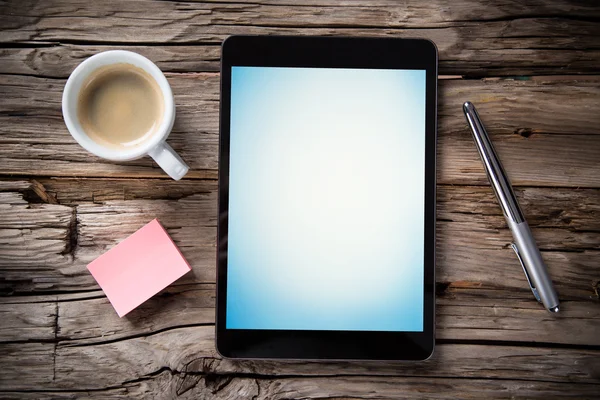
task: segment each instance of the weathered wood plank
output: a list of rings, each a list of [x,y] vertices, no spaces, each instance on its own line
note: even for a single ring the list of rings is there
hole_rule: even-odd
[[[524,187],[515,189],[518,198],[522,209],[530,225],[539,228],[537,232],[542,232],[541,228],[546,229],[558,228],[560,229],[591,232],[600,231],[600,191],[593,189],[563,188],[546,188]],[[483,187],[473,186],[457,187],[439,186],[437,193],[437,217],[441,220],[447,220],[459,222],[463,218],[475,215],[494,217],[495,222],[486,220],[497,227],[506,225],[500,211],[498,202],[493,193],[491,186]],[[72,183],[54,180],[45,185],[59,184],[72,185]],[[69,191],[66,186],[63,193]]]
[[[177,200],[197,194],[207,194],[214,193],[217,189],[217,182],[204,180],[184,180],[180,181],[149,179],[117,179],[95,178],[74,179],[70,178],[42,178],[35,181],[43,185],[46,192],[52,195],[63,205],[76,205],[82,203],[95,203],[100,204],[108,201],[147,200]],[[17,184],[29,187],[31,181],[12,181]],[[591,196],[595,189],[580,189],[591,191],[587,194]],[[6,181],[0,180],[0,186]]]
[[[454,394],[467,395],[477,392],[476,397],[492,398],[531,399],[563,398],[592,399],[597,395],[598,385],[584,385],[507,381],[488,379],[475,380],[469,379],[462,380],[446,379],[384,378],[330,378],[301,378],[281,380],[257,380],[250,378],[235,378],[223,382],[224,386],[216,390],[209,385],[200,389],[192,389],[189,398],[208,396],[218,399],[236,399],[240,398],[263,400],[283,400],[291,398],[314,399],[406,399],[414,398],[447,399]]]
[[[213,325],[215,321],[215,284],[198,284],[178,284],[169,287],[140,306],[123,318],[119,318],[110,304],[104,296],[97,298],[61,302],[57,304],[58,315],[57,320],[57,338],[66,343],[73,341],[80,343],[94,343],[121,339],[134,336],[148,335],[165,330],[192,325]]]
[[[0,200],[6,200],[0,209],[0,243],[0,287],[4,292],[36,290],[90,290],[98,287],[86,268],[88,263],[157,216],[167,228],[187,259],[194,267],[194,271],[186,275],[181,282],[214,282],[216,215],[216,182],[199,182],[191,181],[187,184],[194,189],[194,194],[175,201],[163,200],[147,201],[133,200],[112,204],[108,201],[104,204],[84,203],[76,208],[57,204],[30,204],[22,197],[31,195],[31,190],[23,187],[23,182],[14,182],[15,192],[0,192]],[[125,212],[128,219],[122,219]],[[4,185],[5,189],[9,186],[9,182]]]
[[[440,183],[459,184],[487,184],[487,179],[467,128],[461,108],[462,102],[468,99],[476,103],[514,184],[519,185],[588,187],[600,187],[600,178],[596,172],[600,166],[600,103],[596,100],[600,94],[599,76],[582,80],[576,79],[557,80],[547,79],[525,81],[503,80],[470,81],[452,80],[440,81],[438,176]],[[70,137],[62,120],[59,102],[64,81],[60,80],[0,75],[0,148],[0,174],[69,176],[167,177],[149,158],[119,164],[106,162],[88,154]],[[169,142],[191,166],[190,178],[216,177],[218,136],[218,74],[176,74],[169,75],[178,107],[178,116]]]
[[[72,263],[72,257],[68,255],[69,239],[74,216],[72,207],[55,204],[30,204],[18,190],[26,191],[31,195],[35,193],[34,184],[24,187],[24,182],[4,182],[0,190],[0,290],[9,293],[14,289],[13,284],[24,281],[40,287],[48,287],[47,277]],[[14,190],[14,192],[3,192],[3,190]]]
[[[442,73],[471,75],[504,74],[515,75],[549,73],[594,73],[600,57],[597,41],[600,29],[594,21],[599,15],[597,8],[589,5],[559,1],[526,5],[496,1],[485,6],[485,20],[475,11],[477,5],[463,5],[440,0],[433,2],[388,3],[384,5],[326,2],[316,4],[214,3],[189,3],[130,1],[122,3],[87,3],[55,1],[32,7],[20,2],[13,2],[6,5],[0,18],[2,29],[1,42],[35,41],[63,42],[73,40],[79,41],[131,43],[219,43],[230,34],[293,34],[424,37],[434,40],[439,45]],[[470,40],[475,37],[484,40]]]
[[[186,259],[193,267],[193,271],[185,275],[179,282],[215,282],[216,238],[216,190],[209,193],[201,193],[182,198],[176,201],[160,200],[149,202],[142,200],[134,200],[123,202],[108,202],[101,204],[81,204],[77,207],[78,229],[78,243],[74,252],[79,262],[73,265],[84,273],[81,263],[87,264],[150,221],[154,218],[158,218],[177,245]],[[116,225],[119,233],[115,235]]]
[[[0,343],[0,365],[2,369],[0,373],[0,397],[5,398],[3,391],[10,388],[15,388],[26,390],[47,388],[53,386],[54,372],[55,343]]]
[[[440,73],[473,77],[536,74],[597,74],[600,57],[600,10],[596,5],[554,0],[524,4],[495,0],[485,5],[444,1],[399,3],[379,0],[365,4],[351,0],[288,0],[181,2],[75,2],[63,0],[33,4],[13,1],[0,4],[0,49],[0,98],[0,175],[88,177],[82,180],[42,178],[42,182],[28,181],[0,181],[0,291],[11,296],[0,297],[0,398],[207,398],[226,399],[355,398],[439,398],[473,396],[495,398],[596,398],[600,389],[599,314],[600,232],[600,102],[600,77],[538,77],[528,80],[441,81],[438,203],[437,338],[442,340],[432,360],[417,364],[375,363],[294,363],[222,360],[214,350],[214,275],[218,91],[219,42],[230,33],[419,36],[433,38],[440,48]],[[93,179],[89,177],[166,177],[149,159],[118,165],[91,158],[70,139],[60,115],[60,92],[71,69],[86,56],[119,45],[150,56],[167,72],[177,97],[178,119],[170,142],[193,167],[189,179],[179,183],[164,179]],[[194,267],[194,272],[120,320],[85,268],[86,263],[158,215]],[[475,101],[514,183],[520,186],[518,194],[562,299],[562,313],[552,316],[534,301],[513,253],[507,247],[511,238],[489,187],[460,110],[462,100]]]
[[[9,77],[0,78],[0,125],[4,125],[0,132],[0,170],[4,174],[29,174],[36,169],[40,175],[103,176],[165,176],[152,160],[148,157],[122,165],[106,162],[84,151],[70,136],[63,122],[60,105],[64,81],[52,80],[40,80],[30,77]],[[206,169],[212,169],[208,177],[216,178],[218,135],[218,76],[211,74],[179,76],[184,79],[170,79],[176,97],[177,111],[178,115],[169,142],[191,166],[192,170],[186,177],[206,178]],[[29,127],[20,123],[32,114]]]
[[[557,243],[551,252],[543,252],[563,302],[561,315],[552,316],[535,302],[513,253],[505,248],[511,239],[489,188],[440,186],[439,191],[438,266],[438,338],[454,340],[474,339],[600,345],[596,331],[598,324],[598,274],[600,251],[589,250],[578,252],[578,236],[584,238],[598,229],[596,216],[600,207],[599,190],[527,188],[517,191],[525,211],[535,207],[537,213],[530,221],[536,234],[539,226],[572,233],[575,243]],[[41,197],[33,198],[32,186],[24,181],[3,182],[0,187],[13,197],[12,202],[22,204],[24,217],[13,218],[27,220],[27,202],[22,197],[29,197],[31,201],[52,198],[70,205],[56,206],[67,208],[76,207],[78,239],[64,266],[53,267],[25,257],[12,259],[0,268],[5,287],[14,290],[90,290],[98,287],[84,266],[91,260],[154,217],[158,215],[195,269],[195,271],[124,319],[119,319],[100,291],[61,303],[58,297],[44,296],[37,311],[58,309],[44,319],[32,319],[36,329],[51,331],[50,318],[57,313],[58,337],[62,340],[75,340],[81,343],[92,343],[151,333],[176,326],[214,323],[214,285],[197,285],[202,282],[214,282],[215,198],[216,183],[199,181],[178,182],[158,180],[79,180],[47,179],[35,186]],[[40,259],[50,259],[68,246],[64,244],[57,248],[37,252]],[[14,325],[26,330],[32,328],[19,317]],[[576,335],[564,335],[565,328]],[[554,216],[544,220],[543,213]],[[97,198],[98,205],[89,201]],[[14,304],[12,296],[6,300]]]
[[[169,384],[179,388],[196,389],[204,393],[208,389],[224,388],[231,375],[266,381],[275,380],[286,386],[297,380],[319,382],[340,379],[351,381],[371,381],[373,390],[378,390],[387,382],[418,382],[427,377],[433,388],[438,380],[455,378],[479,380],[493,378],[502,381],[519,381],[520,385],[534,387],[538,390],[548,384],[585,383],[595,385],[599,384],[598,370],[600,361],[597,350],[536,348],[532,347],[451,344],[439,344],[433,358],[422,363],[414,364],[387,362],[376,363],[372,362],[293,362],[221,360],[214,350],[214,327],[188,327],[170,330],[147,336],[94,345],[79,346],[59,341],[56,351],[52,382],[47,381],[48,372],[41,376],[29,370],[22,370],[20,379],[0,381],[0,391],[30,390],[34,381],[37,389],[69,390],[75,387],[79,390],[101,390],[107,388],[118,388],[136,382],[150,380],[164,371],[169,372]],[[40,346],[39,359],[48,361],[48,348]],[[360,395],[349,390],[338,395]],[[9,372],[13,371],[12,365],[7,364]],[[10,344],[1,347],[11,349]]]
[[[380,378],[360,379],[343,377],[335,378],[304,378],[274,379],[246,377],[220,377],[216,378],[199,376],[190,377],[186,375],[173,377],[170,371],[164,371],[152,377],[115,387],[90,391],[85,390],[37,391],[20,392],[16,391],[1,392],[3,399],[37,399],[51,396],[52,399],[78,399],[84,396],[91,399],[146,399],[150,397],[187,399],[248,400],[328,399],[335,400],[386,399],[447,399],[459,394],[463,396],[473,393],[475,397],[484,397],[488,399],[525,399],[574,398],[580,400],[597,398],[598,385],[584,385],[568,383],[551,383],[485,379]]]
[[[506,248],[512,239],[491,188],[487,187],[455,187],[439,186],[438,191],[438,265],[438,278],[443,282],[470,280],[494,286],[498,275],[503,274],[502,282],[509,281],[523,290],[528,290],[513,253]],[[553,273],[564,287],[562,295],[567,296],[586,297],[593,295],[597,281],[595,275],[598,254],[586,250],[600,250],[600,192],[596,190],[578,189],[523,188],[516,191],[524,211],[535,233],[538,243],[544,251],[544,256],[550,264]],[[168,198],[174,200],[216,190],[216,184],[208,183],[137,180],[118,181],[100,180],[47,179],[42,181],[50,193],[63,203],[69,204],[94,201],[96,202]],[[90,230],[89,236],[96,238],[96,243],[109,246],[116,241],[110,223]],[[139,214],[134,212],[131,216],[135,221],[132,231],[152,215],[144,216],[138,221]],[[464,249],[476,249],[481,253],[478,257],[465,256],[471,252]],[[215,232],[211,229],[207,243],[214,245]],[[494,266],[497,275],[489,276],[490,265]],[[197,210],[190,213],[199,216],[205,212]],[[579,274],[579,270],[593,271],[589,274]],[[202,236],[200,232],[194,232],[190,237]],[[100,218],[100,214],[94,214],[94,218]]]
[[[507,20],[522,18],[560,18],[567,13],[573,19],[589,20],[600,16],[598,9],[592,4],[555,0],[547,1],[542,5],[536,2],[489,1],[485,9],[485,18],[481,18],[481,10],[475,10],[469,3],[457,4],[447,0],[437,0],[425,4],[417,1],[410,1],[400,4],[394,1],[372,2],[366,3],[358,1],[287,1],[283,2],[269,1],[262,2],[240,1],[210,1],[178,3],[135,0],[122,4],[88,4],[83,1],[55,0],[32,6],[15,1],[6,3],[3,9],[5,17],[12,17],[12,26],[19,25],[19,18],[38,17],[35,26],[64,28],[69,25],[57,23],[66,18],[76,19],[97,18],[107,19],[108,22],[99,21],[88,29],[98,29],[116,19],[139,19],[141,24],[159,24],[155,21],[172,21],[175,26],[185,22],[189,25],[231,24],[241,26],[255,25],[260,26],[370,26],[380,24],[392,27],[441,27],[451,25],[455,22]],[[112,33],[105,31],[104,35],[115,35],[122,32],[113,29]],[[72,26],[78,26],[82,22],[71,21]],[[57,19],[54,23],[43,19]],[[124,34],[124,38],[128,39],[132,36]],[[125,24],[116,24],[116,29]],[[141,29],[138,36],[144,36]],[[71,32],[73,38],[77,32]],[[131,33],[134,27],[129,26]]]
[[[101,203],[109,201],[146,200],[176,200],[196,194],[207,194],[216,191],[218,183],[207,181],[186,181],[178,182],[170,180],[138,179],[119,180],[98,178],[84,179],[56,178],[38,179],[45,192],[63,205],[74,205],[82,203]],[[556,228],[579,231],[600,231],[600,191],[593,189],[576,189],[523,187],[515,190],[521,205],[530,225],[539,228]],[[439,185],[437,193],[437,215],[439,220],[460,222],[462,218],[474,215],[494,217],[494,227],[503,227],[501,210],[490,186],[453,186]],[[0,181],[0,185],[11,183],[11,187],[21,186],[23,191],[31,186],[30,181]]]
[[[470,287],[459,281],[437,294],[437,338],[451,340],[495,340],[534,343],[556,343],[600,346],[600,340],[596,331],[600,323],[600,313],[597,301],[563,301],[561,313],[555,316],[551,315],[532,299],[531,293],[516,292]],[[214,307],[215,303],[214,286],[193,284],[187,285],[179,284],[171,287],[135,310],[126,318],[119,318],[106,298],[102,297],[77,301],[58,302],[57,335],[60,340],[71,341],[78,345],[100,343],[141,335],[147,335],[167,329],[191,325],[212,325],[215,320]],[[564,335],[565,330],[573,335]]]
[[[319,380],[336,379],[336,375],[348,375],[350,381],[362,379],[357,375],[379,375],[368,379],[386,378],[378,382],[401,381],[393,377],[429,377],[434,383],[436,378],[447,378],[457,376],[465,378],[486,378],[492,370],[497,378],[521,380],[533,385],[536,380],[567,383],[580,382],[597,383],[598,355],[596,351],[539,349],[533,348],[457,345],[439,345],[436,354],[432,359],[418,365],[391,363],[332,363],[231,362],[213,359],[211,355],[214,351],[191,343],[190,339],[200,340],[200,345],[205,344],[203,335],[186,329],[187,339],[179,332],[171,331],[158,335],[160,342],[152,337],[143,340],[133,339],[123,343],[80,348],[74,347],[57,348],[56,384],[65,387],[70,380],[85,381],[86,376],[95,371],[102,377],[98,383],[87,383],[87,387],[111,386],[146,375],[167,367],[181,378],[193,379],[195,373],[201,373],[196,378],[217,374],[217,380],[228,378],[224,374],[247,373],[255,376],[259,379],[301,375]],[[123,353],[131,358],[118,365],[112,360],[116,357],[123,359]],[[165,347],[167,343],[174,348],[173,355],[167,355]],[[177,346],[174,341],[185,342]],[[208,340],[212,345],[212,338],[210,334]],[[190,328],[199,331],[205,328]]]
[[[599,306],[597,301],[561,301],[561,315],[551,315],[538,303],[524,295],[521,299],[509,299],[512,295],[509,290],[490,292],[474,290],[470,293],[464,293],[462,288],[446,296],[438,296],[436,334],[437,339],[454,340],[458,339],[467,341],[482,340],[536,343],[550,343],[588,345],[598,346],[600,342],[596,337],[599,324]],[[532,296],[529,291],[525,295]]]
[[[15,340],[14,333],[23,333],[19,339],[58,339],[66,345],[90,345],[129,338],[154,334],[166,330],[193,325],[214,325],[215,284],[177,284],[171,286],[144,304],[124,318],[119,318],[100,290],[89,294],[44,296],[26,296],[32,304],[22,303],[23,297],[10,297],[0,300],[0,309],[7,311],[6,335],[0,336],[0,340]],[[529,291],[517,291],[506,289],[490,289],[467,282],[457,281],[437,291],[437,338],[448,340],[495,340],[534,343],[552,343],[600,346],[597,328],[600,324],[600,314],[597,300],[575,300],[563,299],[561,313],[557,315],[550,314],[534,301]],[[18,315],[10,315],[11,308]]]
[[[14,234],[5,241],[5,261],[0,267],[3,288],[19,292],[35,290],[89,290],[97,287],[85,266],[92,260],[155,217],[160,219],[193,267],[193,273],[182,278],[180,283],[213,283],[215,277],[216,202],[216,181],[125,180],[101,180],[45,179],[45,195],[69,205],[56,205],[64,215],[63,224],[51,246],[38,246],[35,257],[28,256],[27,248],[33,248],[40,239],[28,230],[3,230]],[[526,299],[532,299],[515,256],[508,246],[512,239],[489,187],[440,186],[438,200],[438,281],[444,284],[459,282],[485,288],[510,288],[519,290]],[[530,216],[530,222],[561,296],[565,299],[597,299],[598,274],[600,251],[598,247],[598,216],[600,212],[600,192],[595,189],[576,190],[572,189],[524,188],[517,192],[526,215]],[[32,208],[23,200],[20,211],[12,216],[12,220],[31,221],[31,228],[35,226],[37,208]],[[15,189],[15,193],[6,193],[16,198],[27,195]],[[71,212],[71,206],[76,210],[76,217]],[[19,242],[18,248],[9,244]],[[34,232],[42,230],[26,228]]]
[[[5,303],[0,297],[0,342],[9,341],[40,340],[54,340],[56,333],[56,322],[58,309],[56,304],[52,302],[36,303],[23,303],[17,304]]]
[[[563,301],[561,314],[551,315],[532,299],[529,292],[518,292],[507,290],[481,288],[464,282],[457,282],[438,292],[437,301],[437,339],[456,340],[495,340],[534,343],[552,343],[600,346],[600,340],[596,332],[600,322],[597,301]],[[99,292],[95,292],[93,297],[70,300],[71,295],[60,295],[58,300],[42,302],[36,296],[30,300],[36,302],[41,310],[35,310],[38,315],[46,309],[53,314],[45,320],[33,317],[13,319],[12,329],[16,331],[35,331],[39,340],[41,331],[47,332],[48,338],[53,338],[55,311],[57,327],[56,338],[67,345],[91,345],[133,337],[149,335],[166,330],[193,325],[214,325],[215,285],[185,284],[175,284],[142,305],[125,318],[119,318],[106,298]],[[15,309],[23,309],[21,303]],[[568,330],[572,335],[563,335]],[[4,307],[9,309],[13,304]]]
[[[138,45],[86,45],[64,44],[49,44],[49,47],[37,47],[29,48],[25,45],[21,48],[9,48],[1,49],[0,43],[0,74],[23,74],[57,78],[67,78],[77,65],[90,56],[103,51],[123,49],[139,53],[149,58],[165,72],[189,73],[194,72],[220,72],[220,46],[216,44],[180,45],[171,46],[151,45],[142,46]]]
[[[0,74],[24,74],[45,77],[66,78],[76,66],[86,58],[99,52],[116,49],[125,49],[139,53],[151,59],[165,72],[195,73],[206,72],[218,72],[220,68],[220,46],[216,44],[149,45],[143,46],[126,44],[116,45],[82,45],[57,43],[42,47],[34,47],[8,48],[0,50]],[[600,61],[600,50],[588,49],[530,48],[515,49],[514,43],[497,43],[498,47],[506,46],[510,48],[492,49],[486,46],[480,48],[480,41],[472,41],[477,48],[457,50],[456,45],[440,49],[439,73],[443,75],[457,75],[469,77],[537,75],[591,73],[598,72],[594,66]],[[438,46],[445,46],[444,40],[437,39]]]

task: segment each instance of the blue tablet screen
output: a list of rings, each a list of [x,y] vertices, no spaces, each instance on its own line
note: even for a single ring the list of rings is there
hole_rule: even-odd
[[[231,91],[230,154],[226,329],[306,330],[423,331],[425,168],[425,70],[247,67],[232,67]]]

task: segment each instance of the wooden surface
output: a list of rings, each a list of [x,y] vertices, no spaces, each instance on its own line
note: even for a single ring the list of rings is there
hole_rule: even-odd
[[[600,7],[596,2],[542,1],[441,1],[265,0],[249,2],[225,1],[19,1],[0,1],[0,321],[0,398],[74,398],[309,399],[463,398],[599,398],[600,381]],[[277,34],[424,37],[435,40],[440,54],[437,280],[437,349],[432,359],[422,363],[320,363],[222,360],[214,350],[216,195],[220,42],[230,34]],[[173,182],[148,158],[126,163],[109,163],[89,155],[70,137],[62,120],[60,99],[67,76],[79,62],[96,52],[116,48],[133,50],[152,58],[165,72],[175,94],[178,116],[169,142],[193,168],[183,181]],[[193,267],[193,271],[121,320],[85,268],[89,262],[155,217],[160,219]],[[478,158],[459,105],[467,99],[476,103],[510,176],[562,301],[560,314],[549,314],[534,300],[510,245],[511,237]]]

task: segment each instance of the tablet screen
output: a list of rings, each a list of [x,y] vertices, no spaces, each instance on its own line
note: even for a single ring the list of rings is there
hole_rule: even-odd
[[[269,67],[234,67],[231,71],[228,246],[227,251],[226,329],[367,331],[423,331],[424,259],[426,70]]]

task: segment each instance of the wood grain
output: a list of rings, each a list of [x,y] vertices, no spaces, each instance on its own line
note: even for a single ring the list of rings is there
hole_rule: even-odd
[[[550,75],[563,73],[576,74],[592,74],[597,71],[592,67],[600,61],[600,50],[592,48],[581,49],[557,48],[541,48],[529,49],[517,48],[516,44],[505,39],[495,41],[483,46],[478,41],[474,42],[463,41],[459,44],[451,45],[445,43],[448,38],[438,37],[436,31],[432,31],[430,36],[440,48],[439,72],[442,75],[455,75],[467,77]],[[43,44],[38,47],[29,47],[25,44],[3,49],[0,42],[0,73],[17,75],[24,74],[43,77],[66,78],[75,67],[86,58],[103,51],[123,49],[139,53],[151,59],[165,72],[197,73],[202,72],[218,72],[220,68],[220,47],[217,43],[211,44],[151,45],[143,46],[127,44],[109,45],[85,45],[58,43]],[[348,34],[373,36],[371,31]],[[497,49],[490,48],[495,42]],[[539,44],[531,43],[532,47]]]
[[[531,347],[440,344],[436,355],[429,360],[417,366],[402,365],[398,363],[344,363],[318,362],[232,361],[215,358],[214,327],[189,327],[160,333],[144,338],[136,338],[95,346],[58,346],[57,351],[57,385],[66,378],[71,379],[88,375],[97,368],[107,379],[88,386],[92,388],[138,378],[166,367],[174,371],[210,374],[243,373],[272,376],[330,376],[341,375],[416,376],[449,377],[457,376],[477,378],[486,378],[486,369],[493,370],[500,366],[504,367],[501,377],[507,379],[545,380],[555,382],[580,382],[597,383],[599,363],[597,350],[567,350],[562,352],[552,349]],[[547,359],[542,368],[532,368],[530,360],[540,356]],[[131,360],[115,366],[113,360],[119,351]],[[475,359],[484,360],[487,368],[472,364]],[[567,365],[573,364],[577,365],[570,376],[566,373],[570,368],[563,363],[568,360]],[[75,371],[77,365],[88,366]],[[373,366],[378,366],[377,371],[373,371]],[[76,375],[69,377],[64,372]],[[154,360],[146,365],[141,363]]]
[[[495,288],[498,276],[489,276],[489,265],[493,265],[497,274],[502,274],[502,282],[528,291],[520,269],[516,267],[514,254],[506,248],[512,239],[507,229],[496,200],[489,187],[455,187],[439,186],[438,192],[438,279],[443,282],[464,281],[474,280],[480,285],[490,285]],[[599,244],[600,192],[590,189],[564,189],[524,188],[517,191],[522,206],[553,273],[560,278],[563,296],[587,297],[595,294]],[[110,204],[154,204],[150,200],[178,200],[200,195],[215,199],[216,184],[208,182],[179,182],[148,180],[129,180],[123,181],[51,179],[42,181],[50,194],[65,204],[116,202]],[[134,222],[124,236],[153,217],[152,210],[162,217],[188,251],[193,251],[194,247],[205,243],[209,248],[204,250],[212,268],[212,254],[216,232],[212,221],[197,222],[207,229],[206,234],[194,229],[184,220],[185,228],[180,227],[182,218],[175,219],[170,214],[177,215],[177,206],[167,208],[154,206],[145,206],[145,211],[141,215],[136,209],[130,216]],[[110,218],[106,224],[79,231],[94,238],[96,245],[110,246],[118,241],[113,234]],[[202,207],[213,208],[214,204],[194,201],[192,214],[198,216],[207,215],[214,211],[202,211]],[[465,249],[477,249],[480,257],[465,257]],[[205,242],[184,239],[187,234],[192,238],[204,238]],[[199,276],[213,276],[211,272],[206,271]],[[94,213],[91,217],[100,219],[102,214]],[[188,200],[183,210],[193,203]],[[142,201],[137,203],[126,203],[131,200]],[[590,272],[581,274],[581,270]]]
[[[2,323],[0,326],[0,341],[22,340],[46,340],[55,338],[56,332],[57,305],[53,302],[15,304],[0,302],[0,319]]]
[[[4,398],[8,395],[2,392],[16,388],[21,389],[37,389],[48,388],[53,384],[55,363],[54,364],[56,343],[22,343],[4,343],[0,344],[0,364],[2,367],[2,373],[0,373],[0,397]]]
[[[92,55],[103,51],[124,49],[142,54],[150,59],[164,72],[190,73],[209,72],[220,72],[220,45],[216,44],[178,45],[91,45],[65,44],[56,44],[40,47],[28,47],[24,44],[20,47],[3,49],[0,42],[0,74],[29,75],[56,78],[67,78],[77,65]]]
[[[0,309],[18,311],[26,314],[17,318],[9,316],[5,333],[0,337],[0,341],[10,341],[16,332],[20,333],[19,339],[50,340],[55,339],[68,346],[93,346],[193,326],[214,326],[215,285],[182,284],[177,283],[145,303],[125,318],[119,318],[101,291],[87,292],[85,297],[78,295],[60,295],[55,299],[41,300],[38,295],[29,299],[36,305],[11,303],[6,300],[0,301]],[[505,342],[524,343],[529,345],[539,343],[548,346],[555,344],[587,346],[600,346],[596,328],[600,324],[597,301],[573,300],[563,300],[561,314],[551,316],[531,298],[531,294],[470,286],[463,282],[456,282],[437,294],[437,339],[451,341],[497,340]],[[567,329],[572,335],[563,335]],[[12,337],[8,328],[13,330]]]
[[[598,386],[598,350],[540,348],[536,347],[440,344],[431,360],[418,364],[386,363],[241,361],[221,360],[214,350],[214,327],[195,326],[169,330],[142,337],[135,337],[91,346],[59,341],[55,350],[48,345],[26,345],[17,365],[21,366],[37,357],[37,369],[16,370],[14,365],[4,362],[14,357],[14,345],[1,345],[0,360],[8,367],[0,381],[0,391],[5,392],[24,390],[31,388],[70,392],[72,381],[80,382],[79,391],[104,391],[124,388],[135,398],[149,392],[138,393],[140,383],[150,385],[153,395],[159,395],[162,385],[169,397],[188,393],[201,397],[215,395],[225,398],[250,398],[257,392],[240,392],[237,383],[230,388],[231,381],[239,378],[243,388],[250,381],[266,386],[261,398],[271,398],[282,395],[287,389],[280,391],[277,387],[294,387],[298,397],[311,396],[312,390],[309,382],[318,382],[323,394],[335,392],[364,396],[364,386],[369,382],[370,392],[390,396],[401,393],[392,389],[404,385],[409,389],[416,383],[419,388],[435,395],[438,385],[445,386],[449,382],[472,381],[474,385],[489,382],[505,382],[499,387],[492,385],[489,394],[493,396],[503,396],[507,393],[518,395],[518,388],[529,388],[522,393],[538,394],[548,390],[548,385],[558,391],[558,384],[567,385],[586,383],[592,387]],[[337,384],[363,382],[349,391]],[[160,382],[161,375],[166,372],[169,377],[166,382]],[[309,385],[304,388],[296,387],[299,381]],[[489,379],[489,372],[494,371],[495,379]],[[577,386],[579,394],[588,393]],[[41,369],[42,365],[52,368]]]
[[[497,340],[519,343],[574,344],[585,346],[600,346],[600,340],[596,332],[600,319],[597,302],[586,300],[563,301],[561,315],[551,316],[531,298],[530,291],[507,295],[505,290],[466,287],[465,283],[459,282],[437,295],[437,338],[450,341],[465,340]],[[119,319],[109,302],[103,297],[61,302],[57,306],[57,338],[74,342],[78,345],[93,345],[139,335],[145,335],[191,325],[214,325],[214,285],[177,284],[138,308],[126,319]],[[574,336],[564,336],[565,329]]]
[[[35,196],[34,184],[23,182],[4,182],[0,187],[0,264],[2,272],[0,276],[0,288],[6,293],[10,293],[13,289],[12,283],[25,281],[30,283],[35,282],[35,286],[48,288],[53,286],[44,276],[48,274],[52,275],[73,263],[72,258],[67,254],[69,242],[70,229],[74,216],[74,211],[71,207],[54,204],[30,204],[23,196]],[[21,190],[27,194],[17,192],[3,191],[10,190]]]
[[[89,3],[80,1],[55,1],[32,7],[25,3],[14,1],[6,4],[0,18],[1,42],[57,43],[73,41],[80,42],[132,44],[146,43],[218,44],[230,34],[290,34],[422,37],[434,40],[439,48],[442,73],[479,76],[492,75],[516,75],[554,73],[595,73],[600,56],[597,39],[600,29],[594,21],[600,16],[597,8],[591,5],[558,1],[526,4],[498,0],[487,3],[483,19],[477,11],[477,4],[466,2],[462,4],[441,0],[426,2],[415,1],[399,3],[322,2],[275,3],[213,2],[151,2],[140,0],[117,3]],[[190,50],[183,47],[180,53],[185,54]]]
[[[583,79],[496,80],[476,81],[448,80],[440,81],[438,175],[439,182],[446,184],[487,184],[485,173],[462,114],[461,103],[468,99],[476,103],[514,185],[600,187],[600,178],[596,172],[600,166],[600,104],[595,100],[600,94],[599,77]],[[77,144],[68,133],[61,116],[60,103],[63,80],[4,75],[0,78],[0,173],[57,176],[167,177],[149,158],[118,164],[104,161],[90,155]],[[173,74],[168,76],[175,95],[178,115],[169,142],[192,167],[186,178],[216,178],[218,137],[218,74]]]
[[[25,222],[36,220],[39,207],[52,207],[59,214],[54,218],[48,209],[43,214],[49,219],[58,219],[62,224],[42,234],[56,234],[56,239],[36,236],[30,225],[18,230],[2,231],[12,232],[5,242],[5,248],[12,249],[11,243],[21,243],[19,249],[5,252],[6,267],[0,266],[5,287],[16,291],[47,290],[88,290],[97,287],[84,266],[152,219],[158,217],[193,266],[193,273],[184,278],[183,282],[215,283],[216,183],[212,181],[123,180],[119,181],[93,180],[64,180],[49,179],[44,181],[48,195],[61,201],[67,195],[66,205],[28,204],[21,198],[32,195],[22,182],[15,182],[15,192],[3,192],[26,204],[12,207],[11,219]],[[439,190],[438,253],[438,281],[450,284],[457,281],[468,282],[489,288],[510,287],[519,289],[528,296],[528,288],[514,255],[509,248],[511,237],[489,188],[441,186]],[[544,257],[564,298],[583,299],[593,297],[598,279],[600,249],[598,245],[600,196],[597,189],[574,190],[568,189],[526,188],[518,192],[526,215],[533,210],[531,226],[542,247]],[[36,257],[26,257],[26,249],[37,245]],[[466,204],[479,204],[475,208],[465,211]],[[51,266],[39,260],[52,260]]]
[[[600,390],[600,126],[600,8],[592,2],[557,0],[428,1],[358,0],[162,1],[92,2],[65,0],[31,2],[11,0],[0,3],[0,319],[0,399],[144,398],[239,399],[546,398],[596,399]],[[422,363],[232,361],[220,358],[214,347],[216,201],[220,42],[231,34],[355,35],[377,37],[423,37],[435,40],[440,52],[440,74],[454,76],[440,81],[439,96],[436,347],[434,357]],[[193,168],[184,181],[173,182],[148,158],[126,163],[109,163],[90,156],[71,139],[62,120],[60,101],[65,80],[78,63],[98,51],[125,48],[149,56],[167,75],[176,97],[178,117],[169,142]],[[194,270],[124,318],[119,318],[87,270],[86,264],[154,217],[159,217],[192,266]],[[509,244],[512,240],[484,172],[462,114],[461,103],[472,100],[478,107],[512,181],[562,300],[560,314],[549,314],[534,299]]]
[[[45,391],[13,391],[1,393],[5,399],[39,399],[50,395],[54,399],[79,399],[83,394],[87,398],[116,399],[146,398],[156,396],[163,398],[234,400],[286,400],[291,398],[345,400],[372,399],[421,399],[425,397],[433,399],[446,399],[453,393],[467,394],[476,393],[475,397],[483,397],[491,399],[573,398],[581,400],[596,399],[597,385],[585,385],[566,383],[549,383],[496,380],[492,379],[437,379],[432,381],[431,378],[377,378],[367,379],[345,378],[321,378],[261,379],[235,376],[217,379],[200,377],[192,378],[175,376],[168,371],[163,371],[152,377],[119,386],[90,391],[86,390],[79,391],[72,389]]]
[[[0,267],[1,287],[17,292],[74,291],[91,291],[83,297],[61,300],[57,297],[42,297],[42,304],[28,320],[16,318],[20,328],[39,336],[53,332],[47,323],[56,317],[56,335],[61,340],[74,340],[82,344],[93,344],[185,326],[214,323],[214,302],[216,211],[216,183],[212,181],[196,181],[76,179],[45,179],[41,181],[3,181],[0,186],[21,208],[11,214],[14,220],[29,221],[37,210],[26,207],[45,205],[37,203],[49,198],[62,204],[56,205],[65,216],[61,227],[62,243],[36,251],[39,260],[60,259],[62,263],[50,268],[43,262],[20,256],[8,257]],[[449,340],[501,340],[505,341],[574,344],[600,346],[596,328],[600,324],[598,311],[598,285],[600,250],[597,239],[600,228],[597,216],[600,211],[600,189],[574,189],[525,188],[517,192],[525,211],[535,208],[530,223],[540,243],[563,304],[561,315],[551,316],[535,302],[514,254],[508,247],[511,238],[491,190],[485,187],[439,186],[439,203],[437,279],[438,283],[438,338]],[[92,260],[156,216],[160,219],[193,267],[193,273],[187,275],[169,289],[140,307],[126,319],[119,319],[84,266]],[[71,209],[75,212],[75,226],[66,216],[72,216]],[[30,320],[39,322],[33,326],[25,324]],[[575,335],[563,335],[566,328]],[[73,229],[77,239],[73,244]]]

